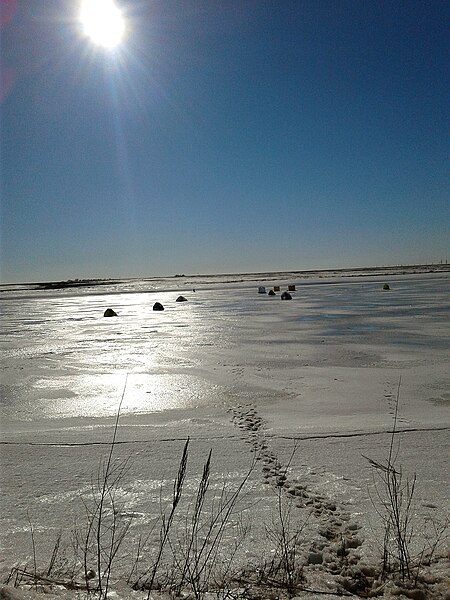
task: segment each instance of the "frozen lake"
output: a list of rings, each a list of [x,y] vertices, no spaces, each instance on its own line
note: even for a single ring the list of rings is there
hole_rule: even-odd
[[[308,488],[341,503],[355,520],[363,520],[369,505],[367,490],[371,476],[363,455],[381,459],[389,439],[398,383],[401,376],[399,428],[405,431],[401,446],[406,466],[417,472],[424,484],[418,491],[419,506],[444,507],[448,496],[446,447],[449,441],[449,275],[441,274],[300,280],[288,279],[221,281],[207,279],[160,283],[130,282],[88,289],[37,290],[25,286],[8,287],[2,297],[1,463],[0,486],[3,492],[0,509],[1,547],[9,562],[29,554],[28,511],[45,548],[60,527],[79,513],[76,502],[86,490],[111,437],[111,428],[123,393],[117,453],[122,457],[132,456],[133,467],[123,489],[124,498],[141,520],[136,525],[142,526],[158,509],[152,496],[174,474],[184,439],[192,437],[193,471],[198,473],[204,456],[212,446],[217,476],[239,481],[260,446],[272,449],[267,461],[287,462],[295,438],[300,445],[290,468],[307,482]],[[253,497],[263,518],[271,504],[270,492],[259,469],[253,476]],[[287,287],[291,282],[297,285],[291,301],[256,293],[259,285]],[[116,318],[103,318],[104,310],[111,307],[120,315]],[[151,310],[157,300],[166,307],[161,313]],[[189,301],[176,304],[177,295],[183,294]],[[381,289],[385,280],[389,280],[390,291]]]
[[[288,396],[296,391],[290,380],[313,369],[322,377],[332,368],[383,368],[394,385],[400,372],[427,370],[415,391],[422,403],[445,404],[447,387],[435,374],[436,358],[444,357],[450,346],[446,332],[450,314],[447,277],[423,276],[419,278],[399,278],[389,291],[383,291],[379,280],[323,284],[298,285],[292,302],[281,302],[279,297],[257,294],[257,286],[251,283],[183,291],[189,302],[175,303],[179,291],[128,292],[126,283],[111,292],[88,293],[84,290],[20,291],[2,300],[2,343],[1,421],[3,431],[41,426],[48,420],[110,417],[115,414],[128,373],[122,414],[138,414],[223,403],[220,386],[235,390],[257,386],[262,397],[283,391]],[[105,319],[102,312],[109,307],[114,308],[119,316]],[[165,306],[164,312],[151,311],[156,300]],[[408,377],[404,377],[404,386],[408,387]]]

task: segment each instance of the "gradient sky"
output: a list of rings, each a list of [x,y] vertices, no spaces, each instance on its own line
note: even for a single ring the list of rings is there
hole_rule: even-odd
[[[448,258],[448,41],[449,3],[435,0],[117,0],[127,17],[127,38],[115,51],[98,50],[79,32],[77,0],[2,0],[1,27],[2,92],[1,111],[1,279],[5,282],[97,277],[115,277],[308,269],[440,261]]]

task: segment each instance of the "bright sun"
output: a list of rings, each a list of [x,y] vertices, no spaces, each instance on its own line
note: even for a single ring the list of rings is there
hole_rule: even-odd
[[[120,10],[116,5],[114,0],[82,0],[80,15],[80,21],[83,27],[84,32],[96,45],[108,48],[113,48],[119,44],[123,37],[125,29],[125,22]]]

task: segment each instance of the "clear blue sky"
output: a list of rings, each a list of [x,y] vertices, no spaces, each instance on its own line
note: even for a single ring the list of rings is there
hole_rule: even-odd
[[[121,47],[112,51],[96,49],[79,32],[77,0],[2,0],[1,205],[1,276],[3,282],[99,277],[115,277],[324,268],[439,261],[448,258],[448,41],[449,3],[438,0],[117,0],[127,18],[128,33]]]

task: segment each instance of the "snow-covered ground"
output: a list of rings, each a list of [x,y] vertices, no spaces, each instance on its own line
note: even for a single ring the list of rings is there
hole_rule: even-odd
[[[172,495],[172,483],[186,438],[191,437],[186,493],[195,490],[208,451],[212,448],[211,488],[234,490],[257,458],[239,506],[242,520],[251,520],[250,532],[242,541],[240,552],[251,565],[272,551],[265,531],[276,513],[279,490],[287,500],[295,498],[292,520],[305,526],[305,563],[312,556],[307,580],[325,576],[338,542],[348,541],[359,562],[375,563],[383,535],[373,503],[376,498],[369,458],[378,462],[387,459],[399,380],[399,462],[407,474],[417,473],[414,513],[418,524],[442,522],[448,503],[449,382],[448,371],[449,274],[431,274],[297,280],[291,276],[258,280],[250,276],[228,280],[184,278],[161,282],[124,282],[107,287],[52,290],[36,290],[26,286],[9,287],[2,297],[1,462],[0,544],[4,568],[31,556],[31,526],[39,556],[49,555],[57,530],[69,531],[85,512],[80,497],[88,497],[101,460],[107,456],[117,409],[123,396],[114,460],[129,459],[128,469],[121,480],[119,494],[136,533],[146,530]],[[286,287],[296,283],[292,301],[257,293],[259,285]],[[110,306],[120,315],[116,318],[103,318],[103,311]],[[151,310],[157,300],[165,306],[163,313]],[[174,302],[181,292],[188,302]],[[158,531],[148,541],[158,544]],[[387,279],[391,290],[381,289]],[[238,534],[231,528],[230,539]]]

